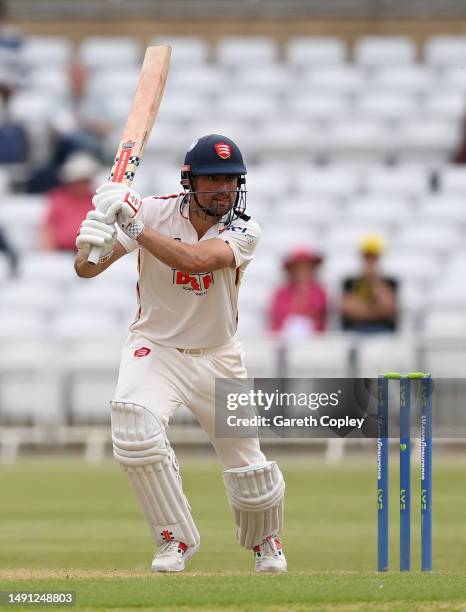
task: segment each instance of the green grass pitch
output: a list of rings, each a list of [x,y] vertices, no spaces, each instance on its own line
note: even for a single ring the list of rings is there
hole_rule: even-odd
[[[290,570],[288,575],[254,575],[252,554],[240,548],[235,539],[234,529],[221,478],[221,470],[215,459],[181,458],[183,479],[201,532],[202,546],[183,575],[152,575],[149,570],[153,546],[146,527],[132,497],[123,473],[112,461],[93,467],[74,459],[22,461],[0,470],[0,590],[74,590],[79,610],[240,610],[295,611],[306,610],[437,610],[466,611],[466,493],[464,460],[434,458],[434,572],[425,575],[416,570],[419,566],[419,467],[413,465],[413,573],[398,573],[398,516],[397,499],[398,477],[394,455],[391,473],[391,572],[381,575],[375,572],[376,552],[375,457],[329,466],[315,458],[280,461],[287,482],[286,527],[283,537]]]

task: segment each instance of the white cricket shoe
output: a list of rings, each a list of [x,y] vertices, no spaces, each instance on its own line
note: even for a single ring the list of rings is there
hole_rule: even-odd
[[[154,572],[179,572],[185,570],[185,562],[196,553],[199,547],[197,546],[189,547],[185,544],[183,542],[171,540],[162,544],[162,545],[152,561],[151,570]]]
[[[260,545],[255,546],[253,550],[255,555],[255,572],[287,572],[287,564],[280,540],[278,536],[272,535],[265,538]]]

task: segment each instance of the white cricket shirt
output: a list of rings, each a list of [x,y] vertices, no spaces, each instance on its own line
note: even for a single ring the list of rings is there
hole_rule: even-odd
[[[222,224],[216,224],[205,233],[201,240],[220,238],[229,244],[234,254],[235,266],[205,273],[188,273],[171,268],[159,260],[118,229],[118,240],[128,252],[139,247],[139,278],[138,285],[139,309],[136,321],[129,327],[133,331],[137,331],[155,343],[176,348],[207,348],[223,344],[233,337],[237,328],[237,307],[239,284],[245,269],[251,260],[260,235],[259,225],[255,221],[237,219],[226,230]],[[176,194],[172,196],[155,196],[144,198],[140,216],[144,224],[164,235],[187,244],[195,244],[199,242],[196,230],[189,220],[187,206],[180,212],[180,206],[183,194]]]

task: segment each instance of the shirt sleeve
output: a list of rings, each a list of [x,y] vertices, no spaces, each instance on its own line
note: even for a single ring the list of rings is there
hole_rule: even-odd
[[[261,232],[259,225],[254,221],[250,219],[249,221],[239,220],[234,221],[226,230],[221,233],[218,237],[228,243],[233,252],[235,260],[235,264],[237,268],[247,264],[252,260],[253,254],[259,240]]]

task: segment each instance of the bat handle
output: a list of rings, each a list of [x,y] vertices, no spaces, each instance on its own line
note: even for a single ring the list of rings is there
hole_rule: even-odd
[[[95,246],[93,246],[90,251],[87,261],[92,264],[95,265],[97,264],[100,258],[101,252],[101,247]]]

